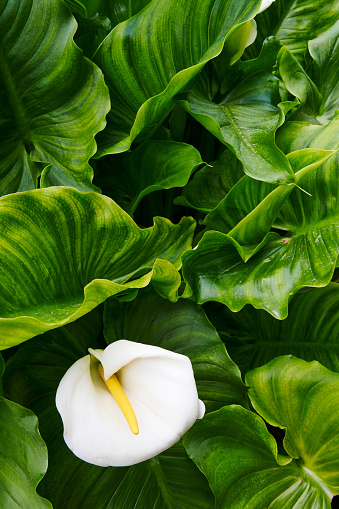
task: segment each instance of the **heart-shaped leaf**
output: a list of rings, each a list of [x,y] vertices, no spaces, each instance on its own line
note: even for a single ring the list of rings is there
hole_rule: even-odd
[[[158,291],[163,277],[165,294],[178,288],[178,277],[176,269],[180,268],[182,253],[190,247],[195,221],[185,217],[178,225],[174,225],[166,219],[156,218],[153,228],[140,229],[127,214],[108,198],[95,193],[81,193],[75,189],[54,187],[6,196],[0,199],[0,230],[2,237],[0,272],[1,289],[0,306],[1,312],[0,325],[1,347],[6,348],[36,335],[74,320],[87,313],[110,296],[125,290],[147,286],[154,275]],[[170,262],[164,265],[161,261],[155,262],[158,258]]]
[[[19,4],[6,0],[0,6],[0,38],[1,58],[0,71],[1,75],[0,104],[1,114],[0,127],[3,141],[0,150],[0,195],[37,188],[37,179],[44,168],[43,185],[68,185],[83,190],[92,190],[93,171],[87,162],[96,150],[94,135],[105,127],[105,116],[110,106],[108,91],[101,72],[93,63],[84,58],[72,39],[76,28],[76,23],[65,4],[59,0],[54,1],[52,6],[48,0],[24,0]]]

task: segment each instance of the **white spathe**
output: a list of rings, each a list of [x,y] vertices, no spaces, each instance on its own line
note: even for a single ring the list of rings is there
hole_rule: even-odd
[[[258,12],[259,13],[267,9],[275,0],[262,0],[260,8]]]
[[[60,382],[56,396],[56,406],[62,418],[64,427],[64,440],[73,453],[86,462],[101,466],[129,466],[148,459],[171,447],[194,423],[196,419],[204,417],[205,405],[198,398],[192,366],[188,357],[154,346],[137,343],[125,340],[120,340],[111,344],[104,350],[88,350],[92,353],[80,359],[71,366]],[[133,435],[121,410],[99,374],[98,368],[101,361],[106,381],[115,373],[135,413],[139,427],[139,435]]]

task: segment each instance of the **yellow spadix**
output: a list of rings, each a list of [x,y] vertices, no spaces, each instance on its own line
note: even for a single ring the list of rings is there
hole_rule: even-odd
[[[135,414],[131,405],[126,395],[123,390],[119,381],[114,373],[108,380],[105,380],[104,375],[104,370],[102,365],[100,362],[98,369],[100,375],[107,387],[119,406],[127,422],[132,433],[136,435],[139,434],[139,429],[137,420]]]

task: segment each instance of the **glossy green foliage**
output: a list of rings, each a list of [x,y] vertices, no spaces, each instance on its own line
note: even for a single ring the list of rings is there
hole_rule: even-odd
[[[0,351],[0,509],[60,508],[76,509],[330,509],[332,496],[339,493],[338,337],[339,163],[339,9],[337,0],[52,0],[0,0]],[[101,468],[78,459],[64,443],[62,422],[55,406],[55,393],[65,372],[92,347],[101,349],[120,339],[156,346],[190,357],[199,396],[207,411],[172,448],[140,464],[119,468]],[[81,422],[77,431],[79,437],[87,423]]]
[[[124,211],[108,198],[95,193],[82,193],[70,188],[50,188],[2,197],[0,204],[0,230],[7,240],[3,242],[1,257],[1,315],[0,324],[2,348],[7,348],[45,331],[63,325],[84,315],[108,297],[128,289],[145,287],[155,275],[158,287],[163,279],[165,285],[178,287],[176,268],[180,267],[182,253],[190,247],[195,222],[187,217],[178,225],[172,225],[167,219],[157,218],[154,226],[148,229],[140,229]],[[161,260],[157,263],[157,258],[171,262],[164,265]]]
[[[92,184],[93,172],[87,160],[96,152],[95,134],[105,127],[105,116],[110,107],[109,95],[101,70],[91,62],[85,59],[72,40],[77,25],[64,4],[58,0],[51,5],[47,0],[38,1],[26,0],[21,2],[2,1],[0,7],[0,73],[1,77],[0,104],[1,113],[0,130],[2,141],[0,152],[0,195],[37,188],[37,178],[43,173],[42,179],[45,185],[69,185],[84,191],[94,189]]]
[[[255,508],[263,506],[273,509],[284,507],[291,509],[306,507],[329,508],[333,495],[338,493],[339,467],[337,457],[339,433],[336,405],[338,397],[338,374],[328,370],[316,362],[309,363],[291,356],[279,357],[262,367],[246,374],[246,382],[249,386],[249,397],[259,416],[238,406],[229,406],[210,414],[185,434],[184,443],[188,453],[207,477],[216,498],[216,506],[221,509]],[[278,454],[276,442],[267,430],[261,416],[272,425],[287,429],[283,445],[289,456]]]

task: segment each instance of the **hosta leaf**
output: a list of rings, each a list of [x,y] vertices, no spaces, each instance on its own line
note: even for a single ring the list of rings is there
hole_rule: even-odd
[[[87,161],[96,151],[95,134],[104,128],[106,115],[110,105],[108,93],[101,71],[92,63],[84,58],[72,39],[77,24],[62,0],[54,0],[53,5],[47,0],[24,0],[18,3],[5,0],[0,6],[0,43],[1,51],[0,66],[1,80],[0,107],[1,111],[0,130],[3,142],[0,151],[1,172],[0,177],[0,195],[35,188],[42,169],[46,167],[45,185],[68,185],[83,190],[95,189],[91,183],[93,172]]]
[[[214,505],[213,497],[206,480],[186,454],[180,442],[151,460],[126,468],[103,468],[88,464],[78,459],[65,445],[62,433],[62,423],[55,406],[55,392],[59,382],[66,370],[79,358],[87,354],[87,347],[100,348],[106,346],[96,341],[101,324],[97,317],[88,315],[73,323],[27,342],[11,360],[8,366],[5,381],[7,390],[12,397],[33,408],[39,417],[41,433],[48,446],[49,454],[49,466],[46,476],[39,487],[39,492],[51,500],[55,509],[70,509],[76,507],[105,509],[124,506],[139,509],[172,509],[176,507],[191,509],[192,505],[198,509],[213,509]],[[202,359],[206,353],[202,352]],[[214,358],[211,352],[212,363]]]
[[[226,404],[243,402],[244,389],[237,366],[230,359],[215,329],[207,319],[202,309],[193,302],[181,299],[175,304],[163,299],[151,292],[146,292],[131,303],[121,303],[114,299],[110,299],[105,303],[104,324],[104,334],[108,343],[124,338],[130,340],[162,347],[188,356],[192,362],[200,398],[204,400],[208,411],[215,410]]]
[[[252,57],[259,54],[263,41],[270,35],[274,34],[276,38],[294,54],[299,61],[302,61],[307,50],[308,41],[315,38],[333,25],[339,18],[339,13],[336,0],[321,0],[316,3],[312,0],[275,0],[269,8],[256,17],[258,28],[258,34],[255,43],[247,49],[247,54]]]
[[[81,14],[84,18],[91,19],[97,14],[101,17],[106,16],[111,22],[112,28],[119,23],[124,21],[136,14],[146,6],[152,0],[135,0],[131,2],[127,0],[65,0],[70,9],[75,13]]]
[[[52,509],[52,505],[36,493],[36,486],[44,475],[47,469],[47,449],[39,433],[37,417],[29,410],[0,396],[0,446],[1,450],[0,461],[0,506],[7,509],[15,509],[27,507],[38,509]]]
[[[194,173],[193,177],[184,188],[181,195],[174,200],[174,204],[182,205],[206,212],[213,210],[238,181],[243,175],[242,165],[230,150],[226,149],[218,160]]]
[[[113,199],[130,214],[134,212],[143,197],[156,190],[182,187],[186,184],[192,172],[202,161],[199,152],[193,147],[187,144],[168,141],[149,140],[131,152],[123,154],[118,154],[105,158],[108,162],[100,167],[95,181],[98,186],[103,188],[104,192]]]
[[[5,196],[0,201],[0,230],[2,238],[0,271],[1,291],[0,305],[1,313],[0,325],[1,347],[5,348],[21,342],[35,335],[75,320],[88,312],[110,296],[131,288],[145,287],[151,280],[156,259],[168,260],[177,270],[181,265],[181,254],[190,247],[195,222],[189,218],[183,218],[177,226],[166,219],[156,218],[153,228],[140,229],[127,214],[108,198],[95,193],[82,193],[70,188],[50,188]],[[168,293],[168,275],[177,289],[177,278],[173,276],[173,267],[161,265],[155,275],[159,289],[159,275],[163,273]]]
[[[176,94],[187,91],[194,79],[208,61],[220,53],[224,43],[232,34],[238,25],[254,17],[260,4],[259,0],[216,0],[188,0],[184,3],[179,3],[175,0],[158,0],[152,2],[140,13],[115,28],[100,46],[95,56],[95,61],[103,71],[110,91],[112,106],[106,130],[98,139],[100,148],[98,154],[121,152],[127,150],[136,137],[145,137],[153,132],[162,122],[170,112],[174,104],[172,100]]]
[[[277,444],[267,430],[263,421],[259,416],[241,407],[235,406],[228,406],[206,416],[185,434],[183,442],[188,453],[206,476],[215,496],[217,509],[256,509],[260,508],[275,509],[295,509],[308,508],[331,509],[330,496],[313,475],[286,456],[277,456]]]
[[[210,304],[207,309],[208,316],[217,329],[224,341],[231,357],[244,373],[268,362],[280,355],[290,354],[308,361],[317,360],[330,370],[339,372],[338,317],[339,287],[338,283],[331,283],[324,288],[312,289],[298,293],[293,297],[289,305],[289,316],[280,322],[264,311],[256,310],[251,306],[247,306],[238,313],[233,313],[225,306],[218,304]]]
[[[286,429],[286,435],[284,441],[284,446],[289,455],[296,459],[300,458],[303,470],[317,478],[329,495],[339,493],[339,464],[337,451],[339,442],[339,389],[339,373],[334,373],[315,361],[310,363],[291,356],[283,356],[275,359],[265,365],[246,374],[246,382],[250,387],[249,394],[253,405],[257,412],[270,424]]]
[[[244,172],[253,178],[269,182],[285,183],[293,182],[293,171],[287,159],[277,147],[275,143],[275,132],[284,119],[283,111],[277,106],[280,102],[279,87],[279,80],[271,74],[279,47],[273,38],[265,42],[261,55],[253,61],[237,63],[223,83],[224,94],[221,100],[217,103],[211,101],[201,87],[189,94],[186,101],[180,101],[181,105],[198,121],[220,141],[228,146],[237,156],[244,166]]]

